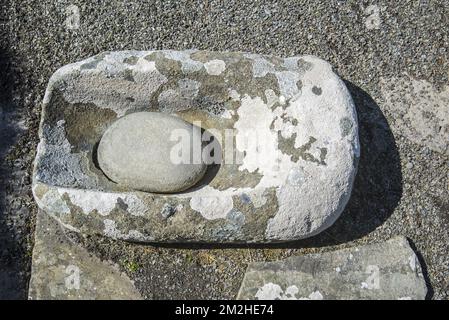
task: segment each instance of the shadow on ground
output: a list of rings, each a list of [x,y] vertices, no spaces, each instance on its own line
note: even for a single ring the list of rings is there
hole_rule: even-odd
[[[421,267],[423,276],[426,283],[427,289],[428,289],[426,297],[426,300],[431,300],[434,296],[434,290],[431,284],[430,277],[429,277],[427,265],[422,255],[418,250],[416,246],[411,239],[407,239],[410,245],[410,246],[415,253],[417,257]]]
[[[13,102],[13,88],[16,81],[12,69],[10,55],[6,50],[0,48],[0,151],[0,299],[23,299],[27,297],[27,280],[23,276],[23,257],[24,253],[22,248],[18,239],[21,235],[16,234],[12,225],[12,221],[6,205],[7,199],[7,195],[10,191],[10,181],[14,178],[12,172],[13,168],[7,163],[6,158],[11,146],[17,141],[20,130],[15,123],[16,114]]]
[[[298,241],[294,246],[324,246],[335,245],[359,239],[370,233],[385,222],[393,212],[402,196],[402,178],[400,158],[394,137],[385,117],[376,103],[367,92],[348,81],[344,81],[352,96],[357,110],[359,125],[359,133],[361,148],[361,155],[351,197],[343,213],[333,226],[313,238]]]

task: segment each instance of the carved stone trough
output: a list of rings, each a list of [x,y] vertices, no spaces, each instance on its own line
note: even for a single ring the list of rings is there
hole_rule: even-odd
[[[327,62],[312,56],[283,58],[243,53],[196,51],[125,51],[105,53],[62,67],[50,79],[44,100],[39,144],[34,173],[33,192],[39,207],[69,229],[88,234],[99,234],[118,239],[147,242],[264,242],[287,241],[313,236],[332,225],[342,212],[350,196],[359,156],[357,117],[351,97],[343,82]],[[158,112],[173,115],[212,133],[221,148],[221,163],[208,166],[205,176],[192,187],[181,192],[167,193],[142,192],[112,181],[102,172],[97,160],[97,147],[104,133],[119,118],[138,112]]]

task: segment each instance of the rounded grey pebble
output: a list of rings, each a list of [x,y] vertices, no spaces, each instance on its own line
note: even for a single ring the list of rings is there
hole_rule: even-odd
[[[97,155],[99,166],[107,177],[118,184],[132,189],[149,192],[164,193],[171,193],[183,191],[194,185],[203,177],[207,167],[203,162],[194,164],[190,161],[178,163],[179,158],[175,156],[175,162],[171,158],[171,153],[179,149],[190,154],[188,159],[192,159],[193,140],[201,145],[201,129],[194,130],[193,125],[177,117],[157,112],[137,112],[125,116],[119,119],[108,128],[102,137],[98,147]],[[181,139],[179,133],[183,134],[185,138]]]

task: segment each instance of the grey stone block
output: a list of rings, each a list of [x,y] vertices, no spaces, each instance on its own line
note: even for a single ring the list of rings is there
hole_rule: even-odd
[[[420,300],[426,297],[427,289],[419,261],[405,238],[397,237],[383,243],[362,246],[325,253],[291,257],[281,261],[252,263],[248,268],[238,294],[238,299],[301,299],[305,300],[342,299],[363,299]]]

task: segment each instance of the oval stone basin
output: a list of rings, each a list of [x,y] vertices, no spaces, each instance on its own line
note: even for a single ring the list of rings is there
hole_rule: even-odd
[[[161,193],[171,193],[183,191],[196,184],[203,176],[207,167],[200,158],[194,163],[193,150],[195,144],[201,146],[201,129],[177,117],[162,113],[150,112],[137,112],[125,116],[119,119],[110,126],[103,135],[99,144],[97,154],[99,166],[108,178],[122,186],[141,191]]]

